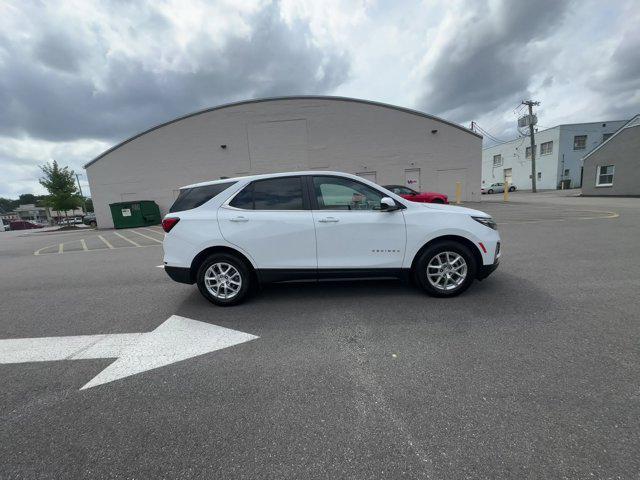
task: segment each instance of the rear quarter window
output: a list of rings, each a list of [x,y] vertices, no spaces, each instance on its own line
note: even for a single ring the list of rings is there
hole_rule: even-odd
[[[222,183],[184,189],[181,189],[177,198],[169,210],[170,213],[188,210],[199,207],[200,206],[221,193],[236,183],[237,182],[226,182]]]

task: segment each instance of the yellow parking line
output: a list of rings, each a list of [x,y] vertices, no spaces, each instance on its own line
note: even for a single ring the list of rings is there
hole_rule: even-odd
[[[116,231],[113,232],[113,233],[123,239],[137,247],[140,247],[141,245],[130,239],[122,235]]]
[[[58,254],[62,254],[63,252],[64,247],[62,246],[65,244],[61,243],[59,245]]]
[[[34,256],[35,254],[36,256],[41,254],[40,252],[43,250],[50,248],[55,247],[55,243],[54,245],[50,245],[43,247],[39,249],[34,252]]]
[[[84,239],[80,239],[80,242],[84,251],[87,251],[88,249],[86,243]]]
[[[110,249],[114,249],[113,245],[105,239],[102,235],[98,235],[98,236],[106,246]]]
[[[141,233],[136,230],[132,230],[132,232],[137,234],[143,237],[154,241],[159,243],[163,243],[162,241],[147,235]]]

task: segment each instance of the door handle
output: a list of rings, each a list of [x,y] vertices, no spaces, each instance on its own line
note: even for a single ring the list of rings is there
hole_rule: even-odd
[[[247,222],[248,220],[248,218],[240,216],[239,217],[235,217],[230,219],[230,221],[238,223],[243,222]]]
[[[318,220],[318,222],[323,223],[332,223],[339,222],[339,219],[334,217],[326,217]]]

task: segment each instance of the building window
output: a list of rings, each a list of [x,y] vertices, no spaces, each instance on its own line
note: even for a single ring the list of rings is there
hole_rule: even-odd
[[[493,156],[493,165],[494,167],[498,167],[503,165],[502,155],[500,154]]]
[[[606,133],[604,134],[603,134],[602,138],[602,142],[604,142],[614,134],[612,133]]]
[[[570,176],[570,171],[569,169],[565,169],[564,172],[564,177],[566,177]]]
[[[554,142],[550,141],[549,142],[545,142],[540,145],[540,155],[547,155],[552,153],[553,147],[553,143]]]
[[[576,150],[584,150],[586,147],[587,135],[578,135],[574,136],[574,145],[573,149]]]
[[[607,165],[603,166],[597,166],[596,186],[600,187],[609,186],[613,186],[614,169],[614,165]]]
[[[542,179],[542,175],[541,172],[538,172],[537,175],[537,179],[540,180]]]
[[[527,146],[525,150],[525,158],[531,158],[531,146]]]

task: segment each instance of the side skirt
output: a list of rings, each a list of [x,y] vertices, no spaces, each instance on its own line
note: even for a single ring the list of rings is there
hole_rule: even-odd
[[[370,269],[365,269],[264,269],[256,270],[260,283],[273,283],[307,281],[325,281],[367,279],[405,279],[409,278],[410,270],[398,268],[386,268]]]

